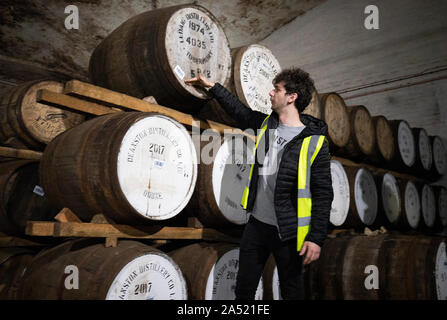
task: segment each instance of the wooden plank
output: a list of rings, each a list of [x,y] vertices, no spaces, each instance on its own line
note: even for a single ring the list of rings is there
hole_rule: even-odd
[[[424,183],[431,183],[430,181],[417,177],[408,174],[402,173],[387,169],[381,168],[376,167],[369,164],[362,163],[358,163],[353,161],[352,160],[334,156],[331,156],[331,159],[339,161],[342,165],[358,167],[364,167],[371,171],[372,173],[377,174],[384,174],[388,172],[389,172],[394,176],[398,178],[412,180]]]
[[[6,147],[0,146],[0,156],[4,157],[15,158],[25,159],[36,160],[40,160],[42,156],[42,153],[40,152],[30,150],[22,149],[17,149]]]
[[[43,89],[38,91],[36,98],[37,102],[46,104],[56,106],[68,108],[91,114],[98,115],[102,115],[121,111],[123,110],[119,110],[83,100],[70,96],[64,94],[58,93]]]
[[[234,242],[239,243],[238,239],[231,237],[212,229],[204,229],[180,227],[167,227],[153,226],[135,227],[126,225],[95,223],[85,223],[67,222],[61,223],[33,221],[28,221],[27,225],[26,234],[36,236],[73,237],[94,237],[117,238],[154,239],[176,239],[199,240],[221,241]]]
[[[41,222],[33,223],[32,221],[28,221],[27,224],[25,233],[26,235],[41,236],[52,236],[54,235],[54,231],[55,223],[53,222]]]
[[[246,134],[240,129],[232,127],[216,122],[209,120],[204,121],[194,117],[191,115],[163,106],[156,104],[121,93],[76,80],[71,80],[66,83],[63,93],[67,95],[74,96],[96,101],[96,102],[120,108],[125,108],[131,110],[146,112],[156,112],[170,117],[185,125],[192,127],[198,127],[204,130],[207,129],[212,129],[222,134],[223,134],[225,130],[231,130],[237,133],[244,134],[253,138],[252,136]]]

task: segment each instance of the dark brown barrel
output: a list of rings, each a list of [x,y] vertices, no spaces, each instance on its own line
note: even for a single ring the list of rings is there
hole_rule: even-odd
[[[33,251],[24,248],[14,247],[9,247],[7,248],[0,248],[0,300],[13,300],[17,299],[19,285],[23,274],[34,255]]]
[[[253,141],[241,135],[229,135],[223,138],[219,136],[210,136],[204,139],[204,132],[201,139],[207,140],[201,142],[201,153],[196,186],[193,196],[185,209],[191,216],[196,216],[204,226],[217,228],[224,227],[234,227],[238,225],[244,225],[248,220],[248,216],[244,209],[241,207],[240,203],[249,175],[251,164],[253,161],[253,153],[254,145]]]
[[[426,184],[420,184],[419,191],[420,191],[421,211],[421,224],[427,231],[434,230],[436,221],[436,202],[435,193],[433,189],[430,185]]]
[[[311,288],[317,288],[317,294],[312,294],[320,299],[373,300],[383,299],[390,300],[419,300],[426,299],[433,300],[438,299],[443,300],[447,299],[447,275],[445,243],[445,238],[424,236],[409,236],[397,234],[386,234],[374,236],[346,236],[338,238],[327,239],[321,251],[320,259],[312,266],[313,271],[319,274],[312,279],[318,284],[311,284]]]
[[[97,117],[61,134],[48,145],[41,159],[40,168],[41,183],[46,195],[57,207],[68,207],[82,219],[89,221],[96,213],[103,213],[116,222],[129,224],[146,223],[156,220],[165,220],[174,217],[186,206],[194,190],[197,174],[197,165],[196,152],[189,133],[180,123],[168,117],[152,113],[134,112],[127,112]]]
[[[388,166],[389,164],[394,158],[396,152],[396,148],[394,136],[393,131],[389,122],[384,116],[379,115],[372,117],[372,119],[375,131],[375,151],[369,158],[370,161],[376,164],[379,164],[383,166]]]
[[[0,141],[3,145],[19,148],[24,148],[43,149],[45,144],[49,143],[56,136],[66,130],[79,124],[84,121],[85,116],[78,113],[61,109],[36,102],[37,92],[43,89],[59,93],[63,91],[63,84],[57,81],[43,80],[27,82],[12,88],[5,92],[0,99],[0,122],[1,126]]]
[[[318,119],[321,119],[322,115],[321,114],[321,102],[320,97],[317,91],[315,89],[312,93],[312,98],[309,104],[305,109],[303,112],[303,114],[307,114],[312,116]]]
[[[432,169],[429,177],[433,180],[437,180],[443,176],[446,172],[447,168],[447,152],[444,145],[443,140],[440,136],[430,136],[431,143],[433,152],[433,162]]]
[[[423,128],[412,128],[412,130],[415,141],[416,156],[415,163],[413,167],[413,174],[418,174],[425,178],[426,178],[428,173],[431,171],[433,163],[433,156],[432,145],[429,137],[426,130]]]
[[[169,299],[180,300],[187,300],[187,288],[182,273],[175,262],[167,255],[159,250],[135,241],[120,241],[117,247],[106,247],[95,239],[77,239],[79,240],[68,241],[55,247],[39,252],[29,265],[23,277],[19,291],[19,299],[44,300],[127,300],[131,299],[148,300],[165,300]],[[75,279],[77,274],[78,284],[77,290]]]
[[[348,143],[350,134],[350,127],[349,116],[346,107],[345,103],[342,97],[332,91],[331,93],[320,94],[321,104],[322,108],[321,115],[321,119],[327,123],[328,127],[328,135],[331,147],[336,149],[344,147]]]
[[[182,271],[187,283],[189,298],[193,300],[234,300],[235,296],[235,290],[236,278],[239,266],[239,248],[234,245],[223,243],[206,243],[202,242],[193,244],[170,252],[169,254],[178,265]],[[260,281],[255,299],[262,299],[262,281]]]
[[[206,9],[197,5],[180,5],[153,10],[139,14],[126,21],[105,38],[94,51],[91,57],[89,67],[91,78],[95,84],[140,98],[153,95],[160,104],[186,111],[198,111],[205,101],[210,98],[206,91],[185,84],[184,80],[195,76],[200,73],[212,81],[223,84],[227,82],[231,71],[231,57],[227,38],[217,19]]]
[[[368,169],[361,167],[356,167],[344,166],[349,183],[350,193],[350,200],[349,211],[345,221],[342,225],[344,227],[352,227],[361,228],[365,226],[371,226],[376,222],[378,210],[378,198],[377,189],[374,177]]]
[[[48,199],[43,193],[39,185],[39,163],[26,160],[15,160],[17,161],[0,162],[0,231],[10,234],[16,235],[25,234],[26,222],[30,220],[41,221],[51,221],[61,208],[51,206]]]
[[[388,198],[388,205],[396,206],[394,211],[385,211],[389,224],[395,229],[405,230],[412,229],[418,229],[421,219],[421,204],[418,187],[416,182],[409,179],[397,178],[396,180],[398,188],[398,193],[394,188],[391,188],[391,184],[388,185],[387,193],[383,197],[387,202],[386,198]]]
[[[229,126],[238,128],[240,126],[237,121],[232,118],[224,109],[219,103],[216,99],[209,99],[204,105],[196,115],[200,119],[205,120],[209,120],[228,125]]]
[[[441,230],[447,227],[447,190],[445,187],[441,186],[433,186],[434,191],[435,195],[436,207],[436,218],[435,227],[437,230]]]
[[[361,105],[357,106],[347,106],[347,110],[349,115],[350,125],[350,137],[346,146],[337,151],[337,154],[356,160],[362,160],[371,157],[375,151],[375,131],[371,116],[367,108]]]
[[[392,168],[399,172],[410,172],[416,161],[416,146],[414,136],[410,126],[407,121],[403,120],[391,120],[389,122],[393,131],[393,135],[395,140],[396,150],[394,158],[391,164]]]

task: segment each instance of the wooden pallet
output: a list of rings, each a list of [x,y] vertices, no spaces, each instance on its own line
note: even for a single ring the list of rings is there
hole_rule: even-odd
[[[71,237],[84,237],[105,238],[106,243],[106,247],[113,246],[117,246],[117,238],[138,239],[167,240],[193,240],[216,241],[235,243],[239,243],[239,239],[225,234],[213,229],[209,228],[179,227],[159,226],[134,226],[111,223],[101,214],[95,216],[91,222],[83,222],[74,214],[69,209],[65,208],[55,217],[57,222],[27,221],[26,234],[30,236]]]

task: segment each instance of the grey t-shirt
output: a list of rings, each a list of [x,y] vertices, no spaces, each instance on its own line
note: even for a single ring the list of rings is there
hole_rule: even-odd
[[[293,127],[280,124],[274,132],[273,137],[270,141],[269,149],[264,159],[263,166],[259,168],[259,176],[257,189],[257,193],[253,209],[251,213],[255,218],[267,224],[273,225],[277,226],[277,222],[274,205],[274,193],[279,165],[284,150],[283,149],[286,144],[301,132],[306,126]]]

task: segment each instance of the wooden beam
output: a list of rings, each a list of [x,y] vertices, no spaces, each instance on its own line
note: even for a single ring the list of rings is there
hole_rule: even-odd
[[[17,149],[6,147],[0,146],[0,156],[2,157],[15,158],[25,159],[36,160],[40,160],[42,156],[42,153],[40,152],[30,150],[22,149]]]
[[[59,222],[75,222],[80,223],[82,222],[77,215],[72,212],[69,208],[63,208],[55,217],[54,219]]]
[[[213,129],[222,134],[223,134],[225,130],[233,130],[234,132],[246,135],[253,139],[253,137],[246,134],[240,129],[232,127],[216,122],[209,120],[203,120],[196,118],[189,114],[163,106],[156,104],[121,93],[87,83],[76,80],[71,80],[66,83],[63,93],[67,95],[74,96],[96,101],[98,103],[106,104],[110,106],[132,110],[146,112],[156,112],[170,117],[185,125],[192,127],[199,127],[204,130],[207,129]]]
[[[240,241],[233,237],[224,234],[212,229],[203,229],[180,227],[167,227],[153,226],[135,227],[126,225],[94,223],[86,223],[66,222],[62,223],[33,221],[28,221],[26,231],[26,235],[39,236],[70,237],[93,237],[116,238],[154,239],[175,239],[198,240],[223,241],[237,243]]]
[[[86,113],[97,115],[102,115],[122,111],[117,109],[108,107],[95,103],[79,99],[75,97],[69,96],[64,94],[58,93],[44,89],[37,92],[36,101],[40,103],[72,109]]]

